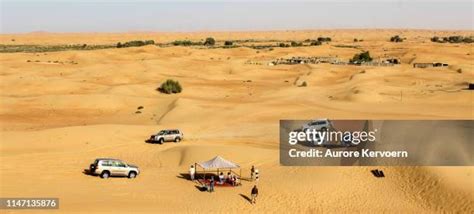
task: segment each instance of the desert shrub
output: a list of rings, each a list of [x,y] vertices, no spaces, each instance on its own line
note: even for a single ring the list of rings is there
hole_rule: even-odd
[[[182,90],[182,88],[179,82],[177,81],[171,80],[173,79],[169,79],[162,83],[161,86],[157,90],[163,93],[169,94],[174,93],[180,93]]]
[[[175,46],[189,46],[193,45],[193,42],[189,40],[175,40],[175,41],[171,43]]]
[[[355,39],[354,37],[353,42],[358,42],[359,41],[356,37]]]
[[[474,42],[474,38],[472,37],[465,37],[465,39],[464,37],[462,41],[465,43],[473,43]]]
[[[294,41],[291,41],[291,46],[295,47],[302,46],[303,46],[303,43]]]
[[[463,42],[463,37],[461,36],[449,36],[448,38],[448,42],[453,43],[459,43]]]
[[[307,84],[305,80],[304,83],[303,81],[301,85],[298,86],[301,87],[307,87]]]
[[[310,45],[313,46],[317,46],[322,45],[322,42],[320,41],[315,40],[311,41]]]
[[[435,36],[430,39],[432,42],[445,43],[449,42],[450,43],[463,43],[463,42],[467,43],[471,43],[473,39],[469,37],[456,36],[442,37],[441,38],[436,36]]]
[[[144,46],[145,44],[145,42],[143,41],[137,40],[133,40],[135,41],[130,41],[123,44],[124,47],[135,47]]]
[[[474,37],[470,36],[472,37],[454,36],[444,37],[440,38],[436,36],[434,37],[432,37],[431,40],[432,42],[447,43],[473,43],[474,41]]]
[[[440,38],[436,36],[435,36],[431,38],[431,41],[434,42],[442,42],[442,40],[440,40]]]
[[[224,44],[226,46],[232,46],[233,44],[233,42],[231,41],[225,41]]]
[[[139,40],[134,40],[129,42],[121,43],[122,42],[117,43],[116,47],[118,48],[133,47],[138,47],[147,45],[151,45],[154,44],[154,40],[147,40],[143,41]]]
[[[403,42],[404,40],[404,38],[402,38],[398,35],[394,35],[396,36],[392,36],[390,39],[391,42]]]
[[[331,42],[332,41],[330,37],[319,37],[318,36],[317,41],[322,42]]]
[[[290,47],[290,45],[288,44],[283,43],[279,43],[279,47]]]
[[[206,39],[204,43],[204,45],[211,46],[215,45],[215,39],[211,37],[210,37],[206,38]]]
[[[266,49],[274,47],[275,46],[269,45],[253,45],[253,44],[250,46],[245,46],[253,49]]]
[[[0,53],[26,52],[36,53],[43,52],[53,52],[57,51],[76,50],[92,50],[101,49],[116,48],[116,45],[88,45],[84,46],[84,44],[62,45],[4,45],[0,44]]]
[[[364,51],[366,52],[359,53],[354,55],[352,59],[351,58],[350,63],[357,64],[359,64],[365,62],[371,62],[373,60],[370,55],[369,51]]]

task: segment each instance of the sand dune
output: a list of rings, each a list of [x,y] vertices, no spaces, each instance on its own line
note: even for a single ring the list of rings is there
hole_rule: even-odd
[[[61,213],[88,212],[94,213],[115,212],[313,212],[449,212],[474,213],[473,167],[380,167],[388,177],[379,180],[370,174],[371,167],[284,167],[279,165],[279,120],[324,118],[343,119],[474,119],[473,92],[465,90],[468,82],[474,82],[472,45],[430,43],[429,37],[454,34],[450,32],[391,30],[328,31],[159,33],[101,34],[40,34],[0,35],[0,44],[12,44],[11,38],[15,38],[15,44],[108,44],[138,39],[153,39],[157,42],[167,42],[185,38],[197,40],[212,36],[218,39],[302,40],[319,36],[331,36],[335,42],[314,47],[279,48],[258,51],[250,48],[210,49],[187,47],[165,47],[148,46],[133,48],[37,53],[0,53],[0,129],[0,197],[60,197]],[[218,188],[214,194],[199,192],[194,183],[180,177],[193,162],[208,160],[217,154],[241,164],[246,178],[252,165],[256,165],[261,172],[259,204],[252,206],[241,194],[248,196],[253,183],[245,180],[240,188]],[[368,50],[376,59],[385,55],[401,58],[403,64],[392,67],[382,67],[321,64],[315,65],[289,65],[267,66],[269,60],[297,56],[337,56],[346,61],[361,50]],[[134,180],[116,178],[106,180],[82,174],[83,170],[97,157],[115,157],[138,165],[143,173]],[[185,140],[178,144],[148,144],[143,141],[152,134],[164,128],[179,128],[184,132]],[[183,93],[171,95],[160,94],[156,89],[166,79],[177,79],[183,86]],[[447,62],[451,67],[416,69],[408,62]],[[408,38],[406,42],[396,44],[385,41],[396,33]],[[339,48],[338,44],[352,44],[353,38],[364,38],[364,42],[357,43],[358,48]],[[49,61],[73,61],[78,63],[46,63]],[[296,87],[305,80],[307,87]],[[248,60],[263,64],[245,64]],[[138,106],[144,106],[140,113],[136,113]],[[469,31],[455,34],[471,35]]]

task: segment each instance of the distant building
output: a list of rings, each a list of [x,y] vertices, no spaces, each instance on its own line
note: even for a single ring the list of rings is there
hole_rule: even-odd
[[[437,67],[446,67],[449,65],[445,63],[434,62],[432,63],[413,63],[413,68],[420,68]]]
[[[271,61],[268,65],[273,66],[273,65],[284,64],[290,65],[301,64],[315,64],[324,63],[339,64],[340,60],[338,58],[332,57],[292,57],[290,58],[282,58]]]

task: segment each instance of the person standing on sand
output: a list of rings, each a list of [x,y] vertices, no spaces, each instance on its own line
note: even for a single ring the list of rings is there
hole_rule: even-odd
[[[195,169],[193,165],[191,165],[189,170],[190,178],[192,181],[195,179]]]
[[[256,185],[255,184],[251,191],[251,203],[254,204],[256,203],[256,198],[258,195],[258,189]]]
[[[254,175],[255,169],[254,165],[252,165],[251,170],[251,178],[252,182],[254,179]]]
[[[215,180],[214,182],[214,177],[212,176],[210,181],[210,185],[209,192],[213,192],[214,190]]]
[[[221,184],[221,186],[224,182],[224,174],[221,172],[218,177],[219,177],[219,184]]]

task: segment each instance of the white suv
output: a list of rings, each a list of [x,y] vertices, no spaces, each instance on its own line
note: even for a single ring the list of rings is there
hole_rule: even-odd
[[[173,142],[173,141],[177,143],[181,141],[183,138],[183,133],[178,130],[161,130],[160,132],[155,135],[152,135],[148,141],[154,143],[152,142],[157,142],[161,144],[164,142]]]
[[[332,127],[331,122],[327,119],[317,119],[319,120],[314,120],[310,122],[307,124],[303,125],[302,129],[305,131],[309,129],[310,130],[312,130],[323,131],[323,132],[328,130]]]
[[[130,178],[135,178],[140,172],[138,167],[133,165],[127,164],[121,160],[108,158],[99,158],[95,160],[93,164],[91,164],[89,170],[90,174],[95,175],[100,175],[101,178],[108,178],[111,176],[124,176]]]

